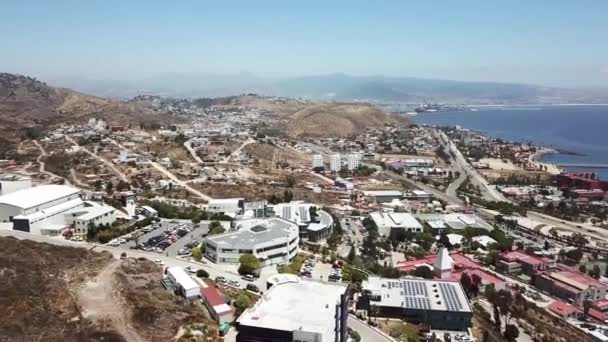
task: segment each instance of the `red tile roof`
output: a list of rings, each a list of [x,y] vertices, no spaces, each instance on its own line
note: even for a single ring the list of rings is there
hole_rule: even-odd
[[[571,305],[563,302],[557,301],[554,302],[548,306],[548,309],[559,315],[563,317],[568,317],[578,311],[578,309]]]

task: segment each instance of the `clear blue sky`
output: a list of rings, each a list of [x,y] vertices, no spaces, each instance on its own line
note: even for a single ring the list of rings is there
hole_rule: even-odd
[[[118,79],[134,79],[165,72],[203,72],[226,73],[250,72],[262,76],[291,76],[342,72],[355,75],[372,75],[407,76],[450,79],[512,81],[564,86],[608,86],[608,1],[564,0],[430,1],[299,1],[295,0],[269,1],[259,0],[227,1],[137,1],[133,0],[73,1],[20,1],[0,0],[0,71],[24,73],[40,77],[71,76]]]

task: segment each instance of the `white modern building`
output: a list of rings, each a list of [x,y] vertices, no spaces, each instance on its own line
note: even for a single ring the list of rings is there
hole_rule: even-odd
[[[83,201],[81,197],[81,190],[70,186],[60,185],[43,185],[21,190],[0,197],[0,222],[12,223],[12,229],[44,235],[59,235],[64,230],[71,227],[85,235],[89,223],[100,224],[112,224],[115,220],[115,209],[109,206],[89,201]]]
[[[330,158],[330,171],[333,172],[338,172],[340,171],[342,166],[342,162],[341,155],[339,154],[332,154]]]
[[[112,225],[116,220],[116,210],[112,206],[90,201],[85,201],[82,206],[71,210],[64,214],[65,222],[67,225],[74,229],[74,234],[86,234],[90,224],[97,226],[102,225]]]
[[[252,254],[260,260],[262,265],[283,264],[290,262],[297,254],[299,250],[299,229],[297,225],[289,221],[277,217],[260,219],[256,218],[237,221],[235,225],[235,231],[228,232],[223,234],[208,236],[206,240],[205,256],[210,260],[216,263],[238,264],[240,257],[244,254]]]
[[[362,155],[354,153],[356,154],[350,154],[348,157],[348,170],[351,171],[355,170],[359,168],[361,164],[361,156]]]
[[[265,292],[258,302],[251,308],[245,310],[237,320],[238,335],[236,340],[240,342],[279,341],[324,342],[346,342],[348,338],[347,330],[348,306],[348,287],[340,285],[294,279],[275,284]]]
[[[171,283],[175,285],[175,288],[179,291],[181,295],[188,299],[193,299],[199,297],[201,292],[201,289],[198,283],[192,279],[190,275],[181,267],[168,267],[165,272],[166,276]]]
[[[312,156],[312,169],[321,168],[323,168],[323,156],[320,154],[316,154]]]
[[[379,212],[371,212],[369,217],[374,223],[378,229],[379,234],[388,237],[398,233],[401,230],[413,233],[419,233],[423,231],[423,226],[411,213]]]
[[[311,241],[317,241],[325,239],[330,236],[332,231],[334,222],[330,214],[322,210],[314,204],[301,201],[291,201],[293,202],[275,204],[271,208],[271,210],[276,216],[294,223],[299,227],[301,238],[305,238]],[[317,216],[316,218],[311,217],[311,208],[314,208]]]
[[[244,198],[229,198],[225,199],[211,199],[208,203],[207,211],[211,213],[229,213],[238,214],[242,211],[244,200]]]

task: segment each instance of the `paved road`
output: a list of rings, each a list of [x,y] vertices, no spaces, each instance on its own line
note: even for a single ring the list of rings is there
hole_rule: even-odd
[[[351,314],[348,319],[348,326],[352,329],[358,332],[361,337],[361,341],[366,342],[394,342],[395,340],[379,332],[365,323],[353,316]]]
[[[414,187],[418,188],[426,192],[431,194],[435,197],[440,199],[448,203],[459,204],[465,203],[459,198],[455,196],[451,196],[441,191],[420,182],[415,181],[404,176],[391,171],[383,171],[383,173],[393,179],[399,180],[409,184]]]
[[[454,164],[461,170],[461,174],[466,173],[471,178],[472,182],[480,184],[484,192],[485,198],[495,201],[499,201],[512,202],[501,193],[473,168],[469,164],[466,159],[451,140],[447,136],[444,132],[440,132],[442,137],[440,140],[445,144],[455,157]]]

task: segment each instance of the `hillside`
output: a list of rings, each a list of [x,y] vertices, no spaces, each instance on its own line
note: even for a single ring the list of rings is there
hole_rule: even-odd
[[[127,103],[111,99],[97,97],[84,94],[68,89],[51,87],[37,79],[25,76],[5,73],[0,73],[0,129],[4,129],[3,139],[7,142],[15,141],[26,133],[28,128],[35,127],[46,128],[54,124],[74,122],[87,119],[91,117],[102,118],[111,123],[120,124],[137,124],[141,121],[163,121],[163,116],[149,107],[138,104]]]
[[[406,120],[402,118],[393,117],[368,104],[336,103],[324,103],[306,106],[302,109],[288,116],[287,133],[291,136],[334,137],[343,137],[364,131],[367,128],[378,128],[384,126],[385,123],[397,123],[406,124]]]

